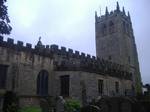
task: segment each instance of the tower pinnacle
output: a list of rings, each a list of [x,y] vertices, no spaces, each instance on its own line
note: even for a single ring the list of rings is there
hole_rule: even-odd
[[[123,14],[126,15],[124,7],[123,8]]]
[[[120,11],[120,7],[118,1],[117,2],[117,8],[116,6],[117,11]]]
[[[105,15],[107,16],[109,14],[107,6],[106,8]]]
[[[130,14],[128,10],[128,16],[130,20]]]
[[[97,11],[95,11],[95,22],[97,22]]]
[[[95,17],[97,17],[97,11],[95,11]]]

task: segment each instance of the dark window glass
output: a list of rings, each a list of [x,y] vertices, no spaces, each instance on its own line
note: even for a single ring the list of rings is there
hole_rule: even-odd
[[[69,75],[64,75],[66,76],[60,76],[60,80],[61,88],[61,94],[60,92],[61,96],[68,97],[69,95]]]
[[[126,24],[124,20],[123,23],[123,32],[126,32]]]
[[[103,80],[99,79],[98,82],[98,90],[99,94],[103,94]]]
[[[38,74],[37,81],[37,94],[43,96],[47,96],[48,94],[48,72],[44,70],[40,71],[40,73]]]
[[[128,56],[128,61],[130,64],[131,59],[130,61],[130,56]]]
[[[7,70],[8,66],[4,65],[0,65],[0,89],[5,89],[6,87],[6,82],[7,74]]]
[[[119,82],[115,82],[115,89],[116,93],[119,93]]]
[[[110,60],[113,58],[110,56],[107,58]]]
[[[107,28],[105,24],[103,24],[102,27],[102,33],[101,31],[102,35],[106,35],[107,31]]]
[[[126,24],[126,29],[127,27],[126,31],[127,33],[131,32],[129,30],[129,24]]]

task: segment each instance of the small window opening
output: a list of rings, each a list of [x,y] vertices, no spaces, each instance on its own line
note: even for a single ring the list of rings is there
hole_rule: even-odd
[[[103,85],[104,87],[103,80],[99,79],[98,82],[98,90],[99,94],[101,94],[102,96],[103,92],[103,87],[104,89]]]
[[[60,76],[60,78],[61,90],[60,94],[64,97],[68,97],[69,95],[69,75],[63,75],[65,76]]]
[[[115,89],[116,93],[119,93],[119,82],[115,82]]]
[[[110,60],[112,60],[112,57],[110,56],[107,58]]]

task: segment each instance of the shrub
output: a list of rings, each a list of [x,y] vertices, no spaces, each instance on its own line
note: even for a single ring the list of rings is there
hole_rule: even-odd
[[[67,99],[64,106],[66,112],[74,112],[79,111],[79,110],[81,106],[80,102],[74,99]]]

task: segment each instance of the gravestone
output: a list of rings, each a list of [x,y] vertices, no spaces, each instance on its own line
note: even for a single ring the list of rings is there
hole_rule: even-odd
[[[42,112],[49,112],[49,105],[46,99],[41,99],[40,102],[40,106],[42,110]]]
[[[65,101],[62,96],[59,96],[56,102],[56,112],[64,112],[64,107]]]

